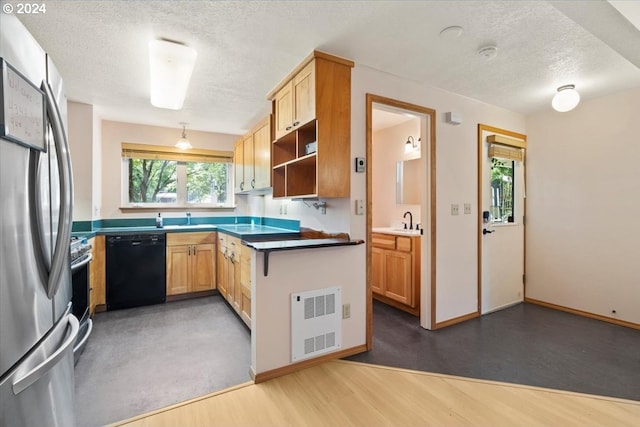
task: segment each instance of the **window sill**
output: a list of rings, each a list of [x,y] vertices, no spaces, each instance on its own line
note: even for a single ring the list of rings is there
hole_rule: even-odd
[[[119,208],[121,212],[147,212],[152,211],[173,212],[196,211],[231,211],[235,210],[236,206],[191,206],[179,206],[173,205],[169,206],[158,204],[159,205],[135,206],[122,206]]]

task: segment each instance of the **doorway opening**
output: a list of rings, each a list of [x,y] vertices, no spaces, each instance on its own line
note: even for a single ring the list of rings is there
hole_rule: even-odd
[[[367,205],[367,348],[371,350],[373,337],[373,298],[414,315],[423,328],[433,329],[435,312],[435,110],[367,93]]]

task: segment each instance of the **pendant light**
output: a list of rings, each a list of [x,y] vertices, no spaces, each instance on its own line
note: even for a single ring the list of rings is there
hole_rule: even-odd
[[[184,150],[191,149],[192,147],[191,143],[189,141],[186,136],[186,123],[179,123],[182,125],[183,129],[181,137],[176,143],[175,146],[180,149]]]
[[[575,85],[570,84],[568,85],[560,86],[557,90],[557,92],[553,98],[552,102],[552,106],[556,111],[561,112],[567,112],[573,109],[577,106],[580,101],[580,97],[579,93],[575,89]]]

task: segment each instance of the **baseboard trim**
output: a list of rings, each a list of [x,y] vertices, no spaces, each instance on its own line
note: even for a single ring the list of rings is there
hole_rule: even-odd
[[[367,351],[366,343],[358,346],[353,347],[321,356],[271,370],[259,373],[253,373],[253,379],[256,384],[282,376],[313,366],[323,363],[327,361],[347,357]]]
[[[220,293],[216,290],[207,290],[205,291],[193,292],[189,293],[170,295],[166,297],[166,302],[172,302],[202,297],[214,295]]]
[[[373,294],[373,299],[408,313],[418,317],[420,316],[420,307],[412,308],[394,300],[390,298],[377,294]]]
[[[433,325],[431,330],[435,330],[439,329],[456,324],[469,320],[479,317],[481,315],[477,312],[467,314],[441,322],[438,322]]]
[[[618,325],[640,330],[640,324],[621,320],[576,309],[551,303],[527,297],[526,296],[525,302],[573,314]]]

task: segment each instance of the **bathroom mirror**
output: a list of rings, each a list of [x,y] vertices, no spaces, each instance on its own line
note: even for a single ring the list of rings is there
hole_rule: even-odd
[[[420,204],[419,190],[420,186],[419,183],[420,159],[411,159],[413,160],[398,161],[396,165],[396,204]]]

